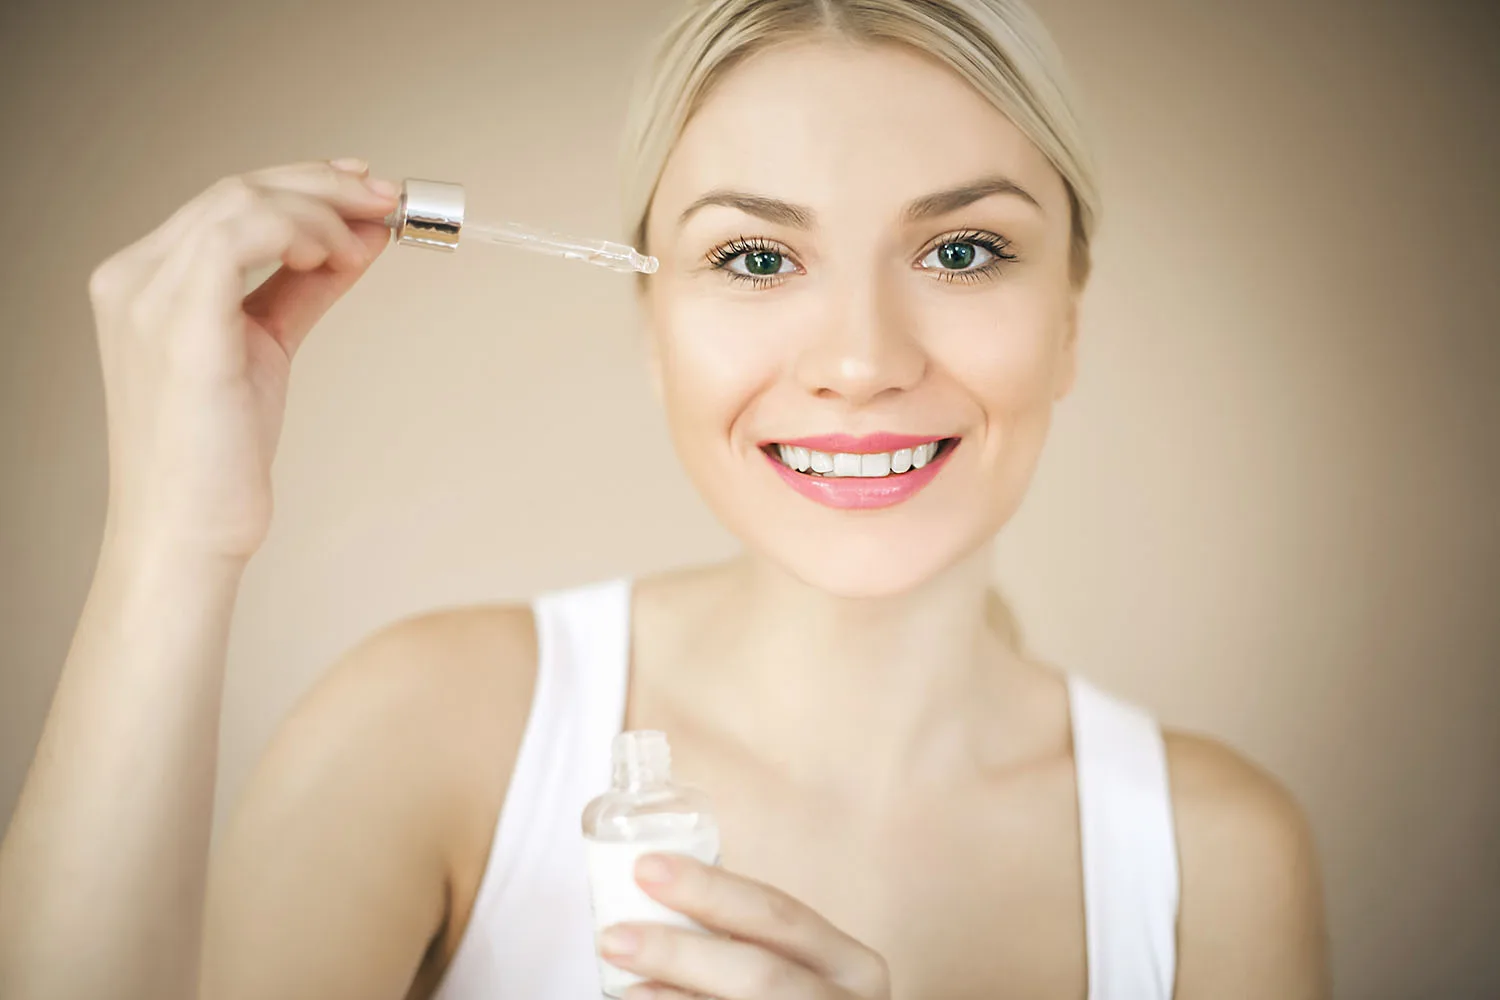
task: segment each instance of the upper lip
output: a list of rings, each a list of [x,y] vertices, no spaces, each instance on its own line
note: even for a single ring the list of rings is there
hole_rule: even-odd
[[[877,432],[866,435],[853,435],[841,433],[818,435],[796,438],[772,439],[762,442],[762,446],[779,445],[802,447],[821,452],[835,453],[877,454],[911,448],[931,442],[943,440],[952,435],[918,435],[889,432]]]

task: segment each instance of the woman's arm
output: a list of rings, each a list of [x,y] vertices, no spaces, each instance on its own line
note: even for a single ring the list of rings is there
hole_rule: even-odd
[[[1179,846],[1182,885],[1179,924],[1179,962],[1176,996],[1181,1000],[1227,1000],[1274,997],[1278,1000],[1323,1000],[1331,995],[1321,883],[1312,835],[1299,806],[1275,780],[1220,744],[1202,738],[1174,733],[1167,741]]]
[[[110,485],[102,556],[38,749],[0,854],[0,995],[9,1000],[179,1000],[195,993],[223,671],[229,624],[243,566],[265,537],[271,513],[270,466],[279,439],[291,360],[317,319],[359,279],[389,240],[381,219],[394,206],[394,187],[369,179],[361,162],[294,164],[223,179],[181,207],[157,229],[101,264],[90,280],[108,419]],[[279,262],[282,268],[246,297],[249,272]]]
[[[193,981],[212,807],[220,698],[228,627],[241,573],[235,561],[105,549],[31,769],[0,852],[0,995],[7,998],[188,997]]]

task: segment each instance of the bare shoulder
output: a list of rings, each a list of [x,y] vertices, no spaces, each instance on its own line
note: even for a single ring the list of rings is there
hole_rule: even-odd
[[[1281,783],[1237,752],[1214,739],[1171,730],[1165,734],[1182,877],[1179,935],[1178,997],[1184,1000],[1200,997],[1274,996],[1295,1000],[1328,996],[1322,891],[1313,836],[1302,809]]]
[[[425,744],[437,735],[430,723],[441,722],[443,729],[464,729],[464,722],[475,722],[487,733],[503,727],[495,711],[508,709],[510,718],[523,723],[536,666],[536,638],[530,608],[515,606],[488,606],[435,611],[393,623],[356,644],[335,663],[293,716],[318,715],[322,724],[335,723],[361,730],[377,724],[384,739],[415,729],[420,730]]]
[[[504,763],[506,743],[517,741],[529,710],[536,660],[536,642],[529,608],[495,606],[435,611],[393,623],[359,642],[336,661],[291,714],[267,754],[266,767],[276,769],[281,755],[292,756],[301,772],[324,763],[345,775],[401,760],[405,769],[422,768],[425,788],[432,793],[467,791],[462,787],[486,761]]]
[[[493,607],[441,611],[394,623],[354,646],[329,669],[282,725],[237,804],[214,859],[205,929],[204,996],[214,999],[293,994],[301,984],[320,983],[320,995],[332,998],[385,995],[424,995],[458,942],[482,876],[494,828],[530,708],[537,646],[529,608]]]
[[[1211,826],[1214,839],[1225,835],[1279,841],[1284,848],[1305,829],[1303,812],[1290,794],[1277,780],[1236,751],[1218,741],[1198,734],[1169,730],[1164,735],[1174,799],[1179,821],[1188,822],[1190,835],[1198,827]]]
[[[345,787],[364,780],[390,798],[391,821],[397,829],[419,823],[423,846],[440,851],[450,877],[480,876],[530,709],[538,654],[531,610],[523,606],[485,606],[434,611],[399,621],[372,634],[341,657],[289,719],[272,752],[283,749],[303,774],[325,767],[324,788]]]

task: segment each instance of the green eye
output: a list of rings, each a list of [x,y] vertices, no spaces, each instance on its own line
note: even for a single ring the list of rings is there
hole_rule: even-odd
[[[980,274],[997,258],[998,254],[977,240],[950,240],[939,245],[929,252],[919,265],[924,269],[942,272]]]
[[[748,283],[756,287],[764,287],[776,284],[787,275],[797,273],[798,268],[793,259],[770,240],[741,238],[715,248],[706,255],[707,264],[726,273],[731,280]]]
[[[930,272],[935,279],[950,282],[976,282],[996,277],[1006,265],[1021,258],[1011,250],[1012,244],[1003,237],[991,232],[976,230],[949,233],[935,238],[941,241],[927,246],[931,247],[916,265],[918,269]]]
[[[779,252],[767,250],[759,250],[744,254],[743,259],[746,271],[750,274],[758,276],[772,276],[778,273],[781,269],[783,257]]]
[[[960,242],[942,244],[937,250],[938,263],[946,269],[961,270],[970,267],[976,258],[976,249],[973,244]]]

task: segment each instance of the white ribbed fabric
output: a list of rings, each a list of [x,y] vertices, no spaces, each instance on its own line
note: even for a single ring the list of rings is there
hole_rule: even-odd
[[[623,727],[629,663],[630,581],[620,580],[542,596],[534,602],[539,648],[533,703],[486,869],[463,940],[436,995],[437,1000],[592,1000],[600,996],[580,827],[582,808],[609,785],[609,742]],[[1149,716],[1076,677],[1069,681],[1080,815],[1090,1000],[1170,1000],[1174,986],[1178,869],[1165,755],[1159,728]]]

